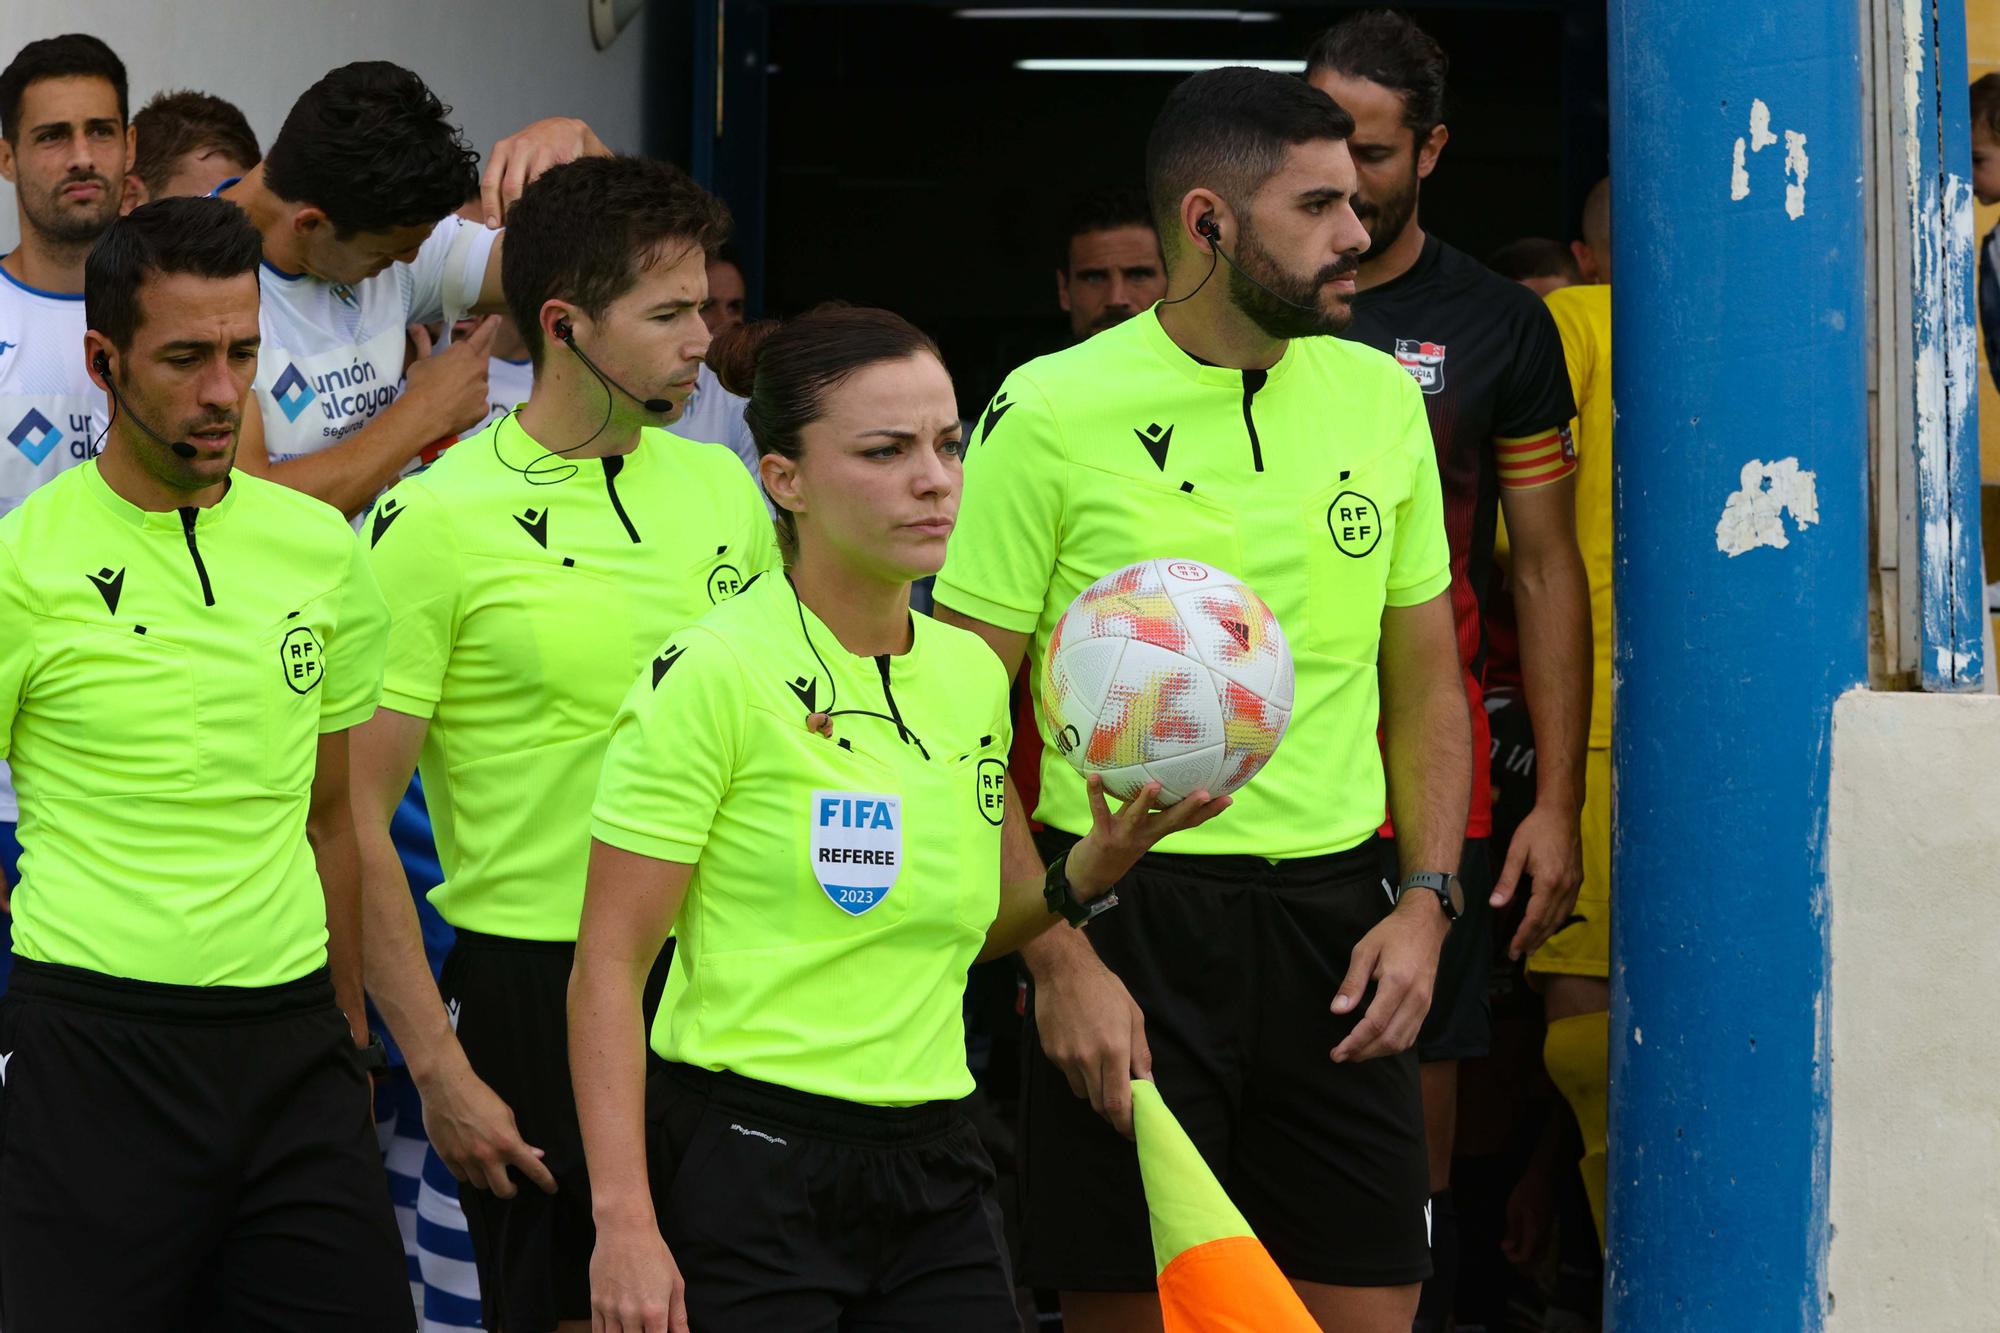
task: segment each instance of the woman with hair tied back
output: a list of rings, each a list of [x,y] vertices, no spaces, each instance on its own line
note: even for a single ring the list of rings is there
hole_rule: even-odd
[[[593,1189],[597,1241],[590,1272],[595,1327],[613,1333],[866,1329],[1014,1330],[1018,1325],[999,1242],[980,1204],[992,1168],[957,1103],[971,1091],[960,1006],[968,964],[1011,952],[1061,918],[1076,924],[1157,839],[1215,816],[1230,802],[1201,793],[1160,811],[1153,785],[1115,814],[1092,779],[1093,830],[1044,878],[1007,779],[1008,682],[981,639],[909,611],[910,582],[940,568],[961,496],[963,439],[951,382],[933,342],[896,314],[841,306],[742,332],[712,356],[723,382],[747,394],[763,484],[791,548],[790,570],[763,576],[668,642],[632,689],[614,726],[593,816],[590,870],[570,994],[571,1058]],[[639,1037],[642,982],[672,925],[680,942],[649,1044],[664,1063],[647,1078]]]

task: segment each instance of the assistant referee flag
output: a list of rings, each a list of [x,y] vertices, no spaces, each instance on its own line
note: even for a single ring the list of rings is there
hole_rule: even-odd
[[[1319,1333],[1317,1324],[1207,1166],[1150,1081],[1135,1080],[1131,1083],[1135,1133],[1155,1255],[1158,1289],[1166,1333]]]

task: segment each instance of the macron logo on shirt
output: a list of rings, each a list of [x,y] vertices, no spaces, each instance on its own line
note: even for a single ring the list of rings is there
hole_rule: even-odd
[[[301,413],[315,400],[314,390],[295,364],[288,364],[287,369],[272,386],[273,399],[290,422],[296,423]]]
[[[0,356],[4,356],[7,352],[17,346],[17,344],[0,339]]]

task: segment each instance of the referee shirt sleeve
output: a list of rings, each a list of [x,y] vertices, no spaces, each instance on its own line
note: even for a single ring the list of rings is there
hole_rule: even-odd
[[[711,632],[698,625],[682,630],[642,669],[613,722],[591,819],[591,835],[605,844],[659,860],[690,864],[699,860],[716,813],[732,781],[747,735],[748,707],[741,684],[746,674],[731,651]]]
[[[964,495],[944,565],[935,585],[935,601],[958,612],[1012,632],[1031,633],[1037,628],[1054,572],[1062,534],[1068,462],[1059,422],[1033,382],[1018,372],[1007,380],[981,419],[964,465]]]
[[[327,665],[319,730],[323,734],[344,730],[367,720],[373,714],[382,696],[383,662],[389,627],[388,611],[372,571],[359,547],[349,544],[349,565],[340,593],[340,609],[326,653]]]
[[[413,717],[431,719],[440,698],[456,632],[462,579],[462,562],[445,508],[421,483],[410,479],[387,493],[363,522],[359,542],[387,604],[389,630],[382,685],[382,706]]]
[[[14,720],[24,696],[27,676],[34,652],[34,616],[27,599],[25,582],[11,551],[0,545],[0,761],[10,754]]]
[[[1403,447],[1411,481],[1397,507],[1386,589],[1386,605],[1393,607],[1415,606],[1443,593],[1450,584],[1449,546],[1444,525],[1440,480],[1431,432],[1420,389],[1410,377],[1399,372],[1396,392],[1407,399]]]

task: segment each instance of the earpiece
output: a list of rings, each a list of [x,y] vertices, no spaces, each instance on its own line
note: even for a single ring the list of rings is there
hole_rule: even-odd
[[[1204,214],[1197,222],[1195,227],[1196,233],[1214,242],[1219,242],[1220,238],[1219,225],[1215,222],[1212,214]]]
[[[572,327],[567,318],[559,318],[553,325],[554,334],[558,339],[567,343],[571,341],[573,336]]]
[[[110,374],[108,356],[100,350],[94,357],[93,364],[98,373],[108,378]]]

